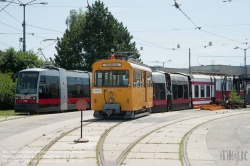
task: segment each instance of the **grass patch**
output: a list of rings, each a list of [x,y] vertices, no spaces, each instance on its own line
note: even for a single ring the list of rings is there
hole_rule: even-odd
[[[13,110],[0,110],[0,116],[11,116],[15,115],[15,111]]]

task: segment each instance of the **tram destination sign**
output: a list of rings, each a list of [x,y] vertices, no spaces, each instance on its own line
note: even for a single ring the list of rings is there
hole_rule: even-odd
[[[103,63],[102,66],[105,67],[121,67],[123,65],[120,63]]]

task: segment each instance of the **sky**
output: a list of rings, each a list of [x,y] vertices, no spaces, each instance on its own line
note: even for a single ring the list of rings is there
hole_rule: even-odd
[[[136,46],[140,53],[143,63],[153,66],[162,66],[172,68],[188,68],[189,64],[189,48],[191,57],[191,66],[212,65],[219,65],[244,66],[244,49],[249,48],[246,51],[246,64],[250,65],[250,9],[250,0],[176,0],[179,5],[179,9],[174,6],[174,0],[104,0],[104,4],[117,20],[127,27],[129,32],[133,37],[132,41],[136,41]],[[56,44],[55,40],[46,40],[51,39],[61,38],[66,28],[65,22],[71,10],[77,10],[80,8],[86,12],[87,0],[55,0],[51,1],[47,0],[37,0],[32,3],[48,2],[48,5],[30,5],[26,6],[25,16],[26,24],[26,50],[32,50],[43,59],[41,52],[37,51],[40,47],[46,58],[53,57],[57,52],[55,48]],[[12,46],[17,50],[22,49],[22,43],[18,40],[23,37],[23,30],[22,23],[24,18],[23,7],[12,3],[4,9],[8,2],[0,2],[0,50],[5,50]],[[27,3],[32,0],[19,0],[23,3]],[[90,5],[96,1],[89,0]],[[19,4],[18,0],[13,1]],[[233,49],[238,46],[240,49]]]

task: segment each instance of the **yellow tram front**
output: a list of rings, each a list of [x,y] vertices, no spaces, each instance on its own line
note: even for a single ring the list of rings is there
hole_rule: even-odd
[[[101,117],[120,117],[122,116],[126,119],[135,118],[140,116],[144,116],[149,114],[153,105],[153,98],[152,75],[152,70],[148,67],[139,63],[131,62],[123,60],[117,59],[112,54],[111,59],[96,61],[92,66],[93,69],[91,98],[92,108],[94,111],[94,117],[100,118]]]

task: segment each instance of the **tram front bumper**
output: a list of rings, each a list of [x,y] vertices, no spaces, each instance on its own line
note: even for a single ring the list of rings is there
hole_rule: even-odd
[[[103,107],[103,112],[109,115],[114,114],[120,114],[121,112],[121,108],[120,104],[104,104]]]
[[[14,111],[17,112],[21,112],[26,113],[24,112],[33,113],[38,113],[39,108],[38,110],[38,104],[19,104],[15,103],[14,106]]]

